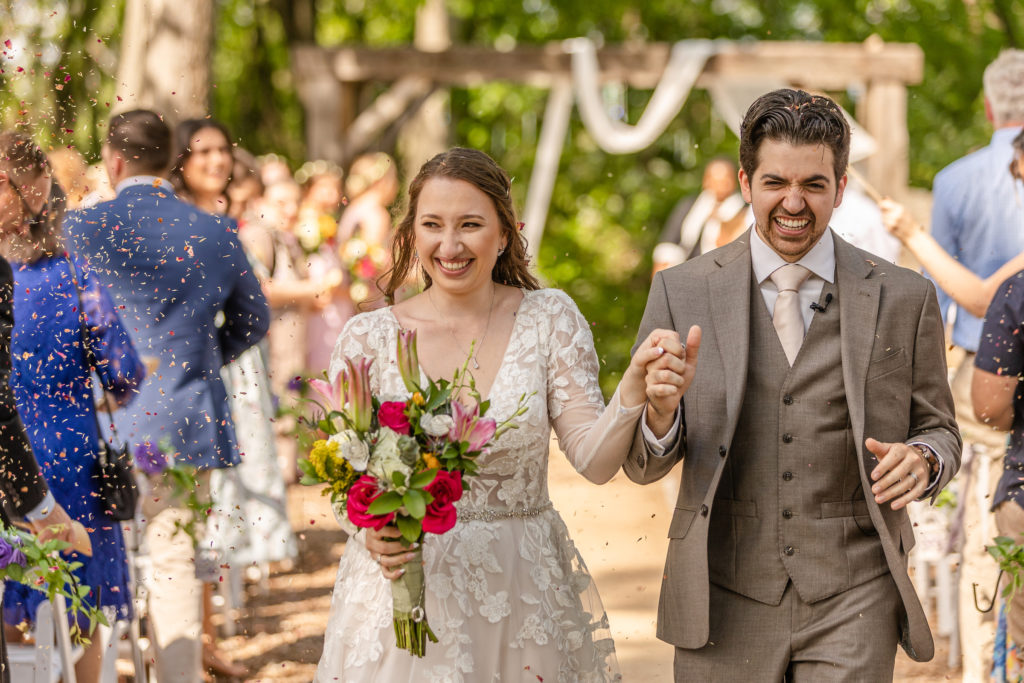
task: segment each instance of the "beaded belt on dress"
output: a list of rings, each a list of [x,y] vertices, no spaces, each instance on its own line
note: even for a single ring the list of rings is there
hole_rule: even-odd
[[[458,513],[458,519],[465,521],[484,521],[489,522],[501,519],[524,518],[534,517],[552,509],[553,504],[550,501],[538,507],[529,507],[506,510],[502,510],[489,508],[466,510],[460,510]]]

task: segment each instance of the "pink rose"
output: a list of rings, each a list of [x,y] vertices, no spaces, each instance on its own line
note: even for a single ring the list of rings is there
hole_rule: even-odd
[[[383,402],[380,407],[378,414],[378,418],[381,425],[387,427],[400,434],[408,435],[411,430],[411,426],[405,413],[406,406],[406,402]]]
[[[371,476],[363,475],[349,489],[346,505],[346,509],[348,517],[352,523],[359,527],[379,530],[390,523],[395,516],[393,512],[380,516],[371,515],[368,511],[370,504],[383,492],[379,489],[377,480]]]
[[[439,470],[433,481],[425,489],[434,499],[427,507],[425,517],[422,523],[423,531],[427,533],[442,534],[448,531],[455,525],[457,513],[453,503],[461,499],[463,492],[461,472],[451,472],[444,470]]]

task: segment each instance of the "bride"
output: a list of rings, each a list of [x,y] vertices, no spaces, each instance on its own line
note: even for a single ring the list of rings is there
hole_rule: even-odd
[[[547,472],[550,430],[553,426],[561,448],[577,471],[595,484],[609,481],[632,448],[644,448],[640,425],[647,396],[665,396],[693,378],[674,331],[656,330],[640,345],[606,410],[598,383],[599,364],[589,326],[571,299],[560,290],[542,289],[528,268],[524,241],[518,232],[507,175],[486,153],[456,147],[427,161],[411,184],[408,211],[398,227],[393,248],[394,264],[386,290],[389,301],[418,263],[426,286],[424,292],[390,307],[359,315],[349,321],[336,343],[329,374],[336,377],[344,357],[371,357],[373,393],[407,396],[394,358],[398,330],[416,330],[421,370],[432,379],[449,378],[467,360],[480,395],[492,401],[488,414],[499,421],[513,414],[522,395],[528,395],[527,410],[479,461],[479,472],[460,502],[456,527],[442,535],[427,535],[423,547],[427,615],[439,642],[429,644],[422,660],[395,646],[389,580],[399,577],[410,557],[396,528],[362,530],[350,537],[338,571],[317,681],[564,681],[611,681],[620,679],[607,617],[592,579],[547,493]]]

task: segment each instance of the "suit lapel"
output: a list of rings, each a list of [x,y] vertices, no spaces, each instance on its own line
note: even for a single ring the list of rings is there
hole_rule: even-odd
[[[714,259],[719,268],[708,279],[708,295],[715,334],[723,366],[725,377],[728,437],[734,432],[743,400],[748,363],[750,322],[750,293],[752,270],[749,244],[750,236],[749,232],[720,250],[721,254]]]
[[[837,271],[837,284],[840,294],[841,344],[844,382],[853,435],[858,453],[862,455],[864,450],[865,406],[864,401],[867,372],[876,333],[878,311],[881,293],[881,278],[869,279],[875,265],[865,260],[864,255],[834,234]]]

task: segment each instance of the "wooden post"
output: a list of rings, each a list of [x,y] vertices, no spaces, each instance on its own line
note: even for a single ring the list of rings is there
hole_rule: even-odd
[[[311,159],[325,159],[339,164],[343,162],[342,136],[341,131],[343,106],[342,85],[333,75],[327,55],[317,48],[300,47],[292,50],[292,58],[298,93],[306,112],[306,127],[307,157]]]
[[[903,83],[890,79],[876,79],[868,82],[863,104],[858,110],[858,120],[875,139],[879,150],[865,161],[866,173],[869,182],[882,193],[893,197],[902,198],[907,190],[909,174],[909,135],[907,129],[907,93]]]

